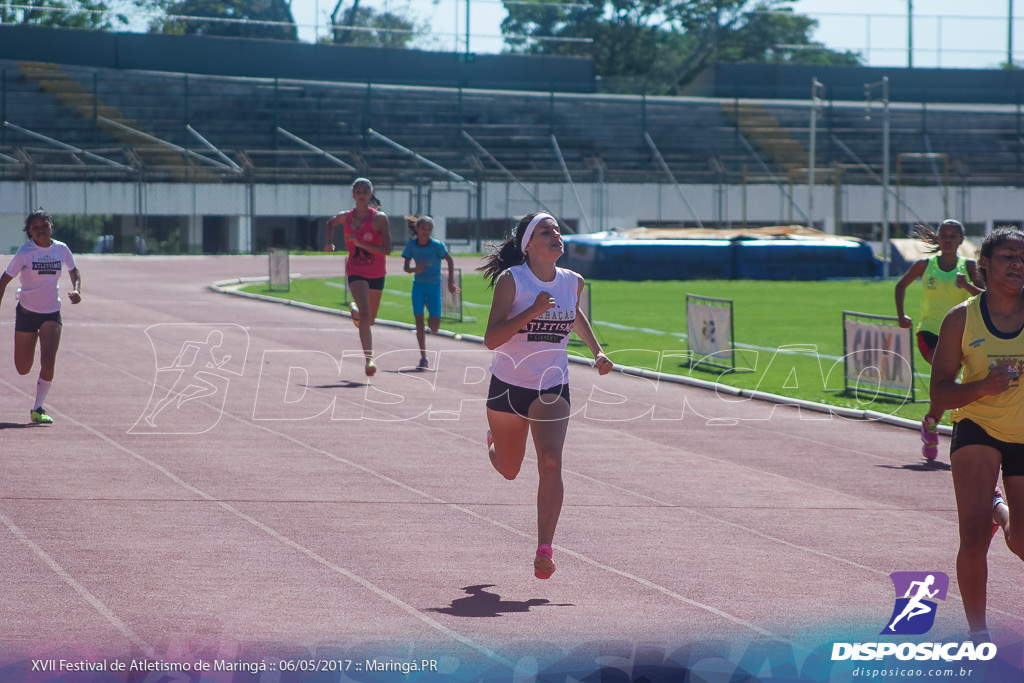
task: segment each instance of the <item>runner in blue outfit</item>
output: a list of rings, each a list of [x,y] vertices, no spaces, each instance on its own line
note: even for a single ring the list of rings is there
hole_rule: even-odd
[[[409,228],[413,236],[406,244],[402,254],[405,272],[415,274],[411,297],[417,337],[421,357],[417,368],[426,370],[429,366],[426,351],[426,331],[424,323],[424,307],[429,313],[427,324],[432,333],[438,333],[442,309],[441,268],[442,259],[448,266],[448,290],[453,294],[459,293],[460,289],[454,282],[454,262],[444,243],[432,237],[434,225],[433,219],[428,216],[406,216]]]

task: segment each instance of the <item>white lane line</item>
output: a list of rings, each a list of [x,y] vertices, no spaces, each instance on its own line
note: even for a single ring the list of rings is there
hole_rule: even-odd
[[[514,663],[493,651],[450,629],[394,595],[356,574],[334,563],[264,523],[182,479],[168,469],[118,442],[99,431],[65,414],[60,414],[61,420],[69,422],[94,435],[95,437],[159,472],[183,489],[217,505],[225,511],[250,524],[279,542],[288,546],[317,563],[361,586],[381,598],[393,604],[403,611],[455,641],[461,643],[503,666],[514,668]],[[226,411],[227,416],[235,417]],[[133,377],[132,373],[125,373]]]
[[[53,571],[56,575],[76,592],[104,618],[129,640],[132,645],[146,653],[149,658],[158,659],[155,649],[134,633],[130,627],[122,621],[98,598],[84,586],[73,578],[63,567],[39,546],[29,538],[25,532],[8,517],[0,511],[0,520],[17,539],[25,545]]]
[[[445,505],[464,514],[493,525],[528,540],[531,535],[455,503],[439,498],[364,466],[257,423],[245,420],[225,411],[228,416],[237,421],[258,428],[343,464],[357,469],[432,502]],[[713,606],[695,601],[672,590],[643,578],[620,570],[561,546],[555,546],[561,551],[586,563],[623,577],[684,603],[704,610],[762,635],[799,647],[803,647],[763,629],[756,625],[729,614]],[[738,523],[730,522],[696,510],[688,509],[692,514],[713,520],[770,541],[874,573],[884,574],[883,571],[809,547],[799,545]],[[661,506],[680,507],[615,485],[609,484],[572,470],[564,470],[566,473],[619,490],[630,495],[649,500]],[[434,429],[473,442],[468,437],[431,425]],[[122,370],[134,378],[138,377]]]
[[[882,576],[889,577],[889,570],[881,569],[867,565],[811,547],[798,544],[737,522],[730,521],[693,508],[662,500],[613,483],[607,482],[571,469],[563,468],[562,472],[579,478],[655,504],[660,507],[683,509],[693,515],[705,518],[713,522],[725,525],[763,539],[836,562]],[[553,547],[584,562],[627,576],[613,568],[607,567],[589,558],[556,543]],[[475,446],[479,446],[478,441],[464,435],[433,424],[427,426],[468,442]],[[1022,619],[1021,615],[990,605],[988,611],[1007,617]],[[688,455],[716,462],[721,462],[713,457],[687,452]],[[789,643],[806,651],[806,647],[780,637],[771,636],[782,642]],[[950,586],[949,597],[962,602],[962,596],[954,592],[954,587]],[[900,508],[890,506],[874,508],[881,511],[900,511]],[[513,530],[516,534],[531,539],[529,534]],[[783,475],[771,473],[774,477],[784,480],[789,480]],[[816,488],[831,492],[842,493],[820,486]],[[527,455],[527,460],[536,461],[533,457]],[[666,594],[671,595],[671,591],[665,590]],[[757,471],[762,475],[767,473]],[[642,583],[647,580],[639,579]],[[743,467],[751,470],[755,468]]]
[[[296,438],[261,425],[256,426],[261,429],[315,453],[321,454],[339,463],[349,466],[410,493],[434,503],[440,504],[530,541],[533,533],[521,530],[456,503],[442,499],[375,470],[307,443]],[[688,598],[670,589],[638,576],[599,562],[585,555],[556,544],[558,550],[594,567],[613,573],[670,597],[683,603],[711,613],[735,624],[749,629],[761,635],[798,647],[803,647],[756,625],[712,606]],[[228,413],[233,418],[241,422],[246,421]]]
[[[309,557],[372,591],[435,628],[493,660],[511,666],[508,660],[435,621],[401,600],[359,576],[329,561],[245,513],[189,484],[160,465],[122,445],[98,431],[78,421],[62,416],[117,448],[157,470],[185,489],[219,505],[226,510]],[[531,534],[453,502],[442,499],[382,473],[254,421],[237,416],[225,409],[222,414],[251,428],[256,428],[290,442],[307,450],[358,470],[433,503],[440,504],[518,536],[528,539],[532,538]],[[708,604],[698,602],[651,581],[607,565],[575,551],[556,545],[559,550],[586,563],[622,577],[668,596],[678,601],[705,611],[759,634],[799,648],[803,646]],[[91,359],[147,384],[150,380],[141,378],[133,373],[99,360]],[[442,428],[435,428],[445,433],[454,434]],[[383,416],[388,414],[384,411],[377,409]],[[458,436],[468,441],[468,437]]]
[[[242,418],[224,409],[222,414],[249,427],[253,427],[362,472],[428,501],[446,506],[481,521],[526,539],[532,539],[531,532],[526,532],[458,504],[438,497],[370,468],[249,419]],[[459,641],[470,646],[491,658],[506,663],[499,655],[480,646],[426,617],[404,602],[343,568],[336,566],[247,515],[191,486],[162,467],[140,455],[118,445],[122,449],[157,469],[183,487],[221,505],[227,510],[329,567],[402,607]],[[666,587],[638,576],[599,562],[587,556],[560,546],[555,546],[561,551],[586,563],[622,577],[668,596],[680,602],[705,611],[759,634],[799,648],[803,646],[708,604],[693,600]],[[136,375],[120,368],[115,368],[137,380],[144,381]],[[99,437],[117,444],[104,435],[95,432]],[[435,428],[439,431],[450,434],[454,433],[442,428]],[[389,415],[386,411],[375,409],[383,415]]]
[[[251,427],[255,427],[303,448],[360,471],[430,502],[442,505],[526,539],[532,539],[531,532],[526,532],[458,504],[435,496],[375,470],[263,425],[245,420],[225,410],[226,415],[239,422]],[[620,576],[668,596],[683,603],[710,613],[766,637],[803,649],[804,647],[781,636],[777,635],[750,622],[707,604],[686,597],[668,588],[638,576],[602,563],[578,552],[556,545],[557,549],[590,565]]]
[[[729,521],[702,511],[650,496],[622,486],[604,481],[578,471],[563,467],[563,473],[575,476],[579,478],[655,504],[661,507],[684,509],[696,516],[729,526],[757,537],[832,561],[883,576],[889,576],[888,571],[860,563],[850,559],[777,537],[741,523]],[[529,540],[533,536],[528,532],[524,532],[470,510],[422,492],[363,466],[304,443],[288,435],[269,430],[281,437],[340,462],[350,465],[367,473],[393,483],[409,491],[435,502],[443,503],[474,517],[492,524]],[[591,565],[619,575],[692,605],[709,611],[730,620],[737,620],[714,607],[693,601],[666,588],[599,562],[565,547],[555,544],[556,549]],[[465,441],[475,446],[479,445],[477,441],[463,434],[447,429],[428,420],[427,427]],[[768,636],[797,647],[804,647],[741,620],[735,622]],[[686,452],[689,456],[719,462],[717,458]],[[1016,614],[990,607],[995,613],[1020,618]],[[339,397],[351,404],[365,408],[366,406],[351,399]],[[770,473],[773,477],[789,482],[789,477],[780,474]],[[849,495],[833,489],[818,487],[831,493]],[[893,506],[880,506],[877,510],[899,510]],[[390,414],[374,406],[370,406],[385,417]],[[534,461],[532,457],[528,455],[527,460]],[[748,471],[755,469],[744,466]],[[229,413],[232,418],[240,419]]]

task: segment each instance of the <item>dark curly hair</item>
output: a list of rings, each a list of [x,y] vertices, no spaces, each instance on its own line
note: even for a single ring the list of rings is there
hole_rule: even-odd
[[[1024,229],[1011,225],[1003,225],[995,228],[982,240],[979,253],[979,270],[987,282],[987,269],[982,266],[980,262],[980,258],[991,258],[994,249],[1007,241],[1014,240],[1024,241]]]
[[[33,219],[38,218],[42,218],[52,226],[53,222],[52,216],[48,212],[41,208],[29,213],[25,220],[23,230],[26,235],[30,235],[30,225]]]

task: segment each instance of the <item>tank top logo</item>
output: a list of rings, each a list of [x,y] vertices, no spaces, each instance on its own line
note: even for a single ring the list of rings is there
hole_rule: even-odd
[[[520,334],[526,334],[526,341],[556,344],[560,343],[563,339],[571,333],[575,320],[574,313],[572,318],[565,318],[570,312],[549,312],[543,317],[531,320],[520,330]]]
[[[353,265],[371,265],[375,263],[376,259],[375,255],[361,248],[357,248],[350,254],[349,259]]]
[[[1009,384],[1010,388],[1019,386],[1020,381],[1020,377],[1024,372],[1024,359],[1007,357],[998,357],[990,361],[989,368],[991,369],[1001,365],[1006,366],[1012,378]]]
[[[356,266],[372,266],[377,264],[377,255],[360,247],[353,247],[350,240],[357,236],[364,242],[373,244],[376,236],[375,231],[365,227],[373,222],[371,220],[374,214],[371,212],[364,221],[363,225],[355,227],[350,226],[351,218],[346,219],[346,224],[344,229],[347,246],[350,252],[348,260],[349,265]]]
[[[32,268],[37,274],[44,275],[53,275],[58,274],[61,270],[61,261],[58,259],[53,259],[50,257],[42,257],[38,260],[34,260],[32,263]]]

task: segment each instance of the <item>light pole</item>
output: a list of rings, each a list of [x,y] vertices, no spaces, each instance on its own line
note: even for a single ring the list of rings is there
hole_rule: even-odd
[[[1013,68],[1013,0],[1008,0],[1008,27],[1007,50],[1007,61],[1006,68]]]
[[[913,69],[913,0],[908,0],[908,68]]]
[[[880,85],[881,91],[881,100],[883,104],[883,129],[882,152],[883,156],[882,193],[882,231],[883,253],[883,278],[889,278],[890,252],[889,199],[890,171],[890,126],[889,103],[889,89],[888,78],[886,75],[881,81],[865,85],[865,90],[867,102],[867,117],[870,118],[870,110],[872,99],[872,90]]]
[[[808,190],[809,194],[808,203],[808,227],[814,229],[814,202],[816,158],[817,112],[821,105],[821,100],[818,95],[819,90],[823,89],[823,85],[815,76],[812,80],[811,105],[810,132],[808,173]]]

